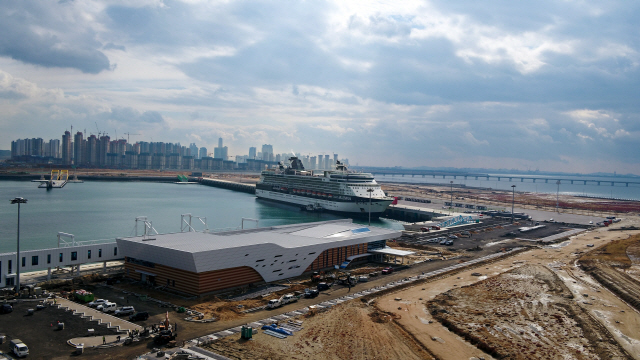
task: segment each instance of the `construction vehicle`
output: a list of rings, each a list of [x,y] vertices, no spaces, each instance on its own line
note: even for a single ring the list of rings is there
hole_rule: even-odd
[[[160,331],[158,335],[154,339],[155,344],[166,344],[176,339],[177,334],[172,328],[169,321],[169,315],[167,310],[165,320],[161,322],[160,327]]]

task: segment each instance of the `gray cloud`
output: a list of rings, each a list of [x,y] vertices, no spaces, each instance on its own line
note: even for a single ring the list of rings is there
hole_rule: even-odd
[[[245,154],[249,147],[271,142],[277,151],[338,152],[362,164],[397,165],[481,165],[482,161],[564,170],[587,167],[591,163],[622,165],[640,173],[640,155],[628,149],[640,148],[640,110],[636,94],[640,78],[640,28],[635,24],[640,4],[615,1],[604,3],[546,1],[528,4],[507,1],[457,2],[435,0],[414,6],[410,3],[389,7],[375,2],[360,8],[349,2],[224,2],[218,3],[169,1],[139,5],[120,1],[97,5],[85,22],[80,14],[87,10],[72,2],[60,4],[29,2],[0,5],[0,32],[8,34],[7,40],[0,39],[0,56],[47,67],[69,67],[97,75],[90,79],[82,75],[66,84],[77,98],[65,97],[62,102],[52,95],[39,101],[26,84],[0,87],[0,97],[13,99],[14,113],[34,114],[61,127],[72,119],[77,126],[93,127],[94,120],[123,132],[153,124],[155,140],[188,142],[197,133],[199,144],[214,148],[217,136],[223,136],[232,153]],[[14,81],[27,71],[17,66]],[[100,72],[120,65],[106,76]]]
[[[111,67],[109,60],[103,53],[98,50],[100,43],[96,40],[94,31],[78,16],[71,11],[72,4],[31,1],[21,1],[19,2],[1,2],[0,7],[0,56],[6,56],[30,64],[47,67],[74,68],[86,73],[98,73]],[[50,16],[57,13],[63,16]]]

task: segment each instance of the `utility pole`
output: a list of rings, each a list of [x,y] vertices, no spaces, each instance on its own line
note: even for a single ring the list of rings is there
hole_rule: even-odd
[[[557,195],[556,208],[556,212],[559,213],[559,187],[561,183],[560,179],[559,181],[558,179],[556,183],[557,185]]]
[[[453,197],[453,193],[452,188],[453,182],[451,179],[450,184],[451,188],[450,193],[451,197],[450,208],[450,212],[452,215],[453,209],[453,200],[452,202]]]
[[[512,225],[514,222],[514,209],[515,191],[516,186],[515,184],[511,186],[513,191],[512,196]]]
[[[374,190],[370,188],[366,191],[369,193],[369,201],[370,199],[369,206],[369,219],[368,224],[370,227],[371,223],[371,197],[372,193]]]
[[[16,286],[16,291],[19,295],[20,289],[20,269],[21,265],[20,258],[20,204],[27,203],[27,199],[21,197],[17,197],[11,200],[11,204],[18,204],[18,212],[17,235],[17,246],[16,265],[17,269]]]

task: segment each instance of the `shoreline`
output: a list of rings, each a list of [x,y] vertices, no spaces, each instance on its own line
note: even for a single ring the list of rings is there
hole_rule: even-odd
[[[560,194],[556,200],[556,194],[550,193],[538,193],[515,191],[515,203],[522,207],[543,210],[555,211],[557,199],[559,209],[563,211],[572,210],[597,212],[613,214],[618,213],[640,213],[640,200],[604,197],[589,195],[576,195]],[[78,176],[78,180],[95,181],[132,182],[178,182],[178,175],[186,175],[189,181],[198,181],[198,177],[192,176],[190,171],[149,171],[113,170],[97,169],[93,170],[76,171],[70,176]],[[449,199],[451,195],[451,184],[414,183],[379,181],[385,191],[393,196],[405,196],[421,198],[435,197],[445,199]],[[513,192],[506,190],[455,184],[453,188],[453,194],[456,200],[487,203],[488,205],[511,206]],[[220,172],[202,174],[208,177],[246,184],[257,183],[260,174],[256,174]],[[26,181],[37,180],[42,177],[44,173],[28,173],[16,174],[0,173],[0,180]]]

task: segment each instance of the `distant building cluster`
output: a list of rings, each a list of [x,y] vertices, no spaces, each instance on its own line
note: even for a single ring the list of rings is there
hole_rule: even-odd
[[[37,165],[59,165],[72,167],[137,169],[210,170],[250,170],[257,171],[276,166],[280,161],[285,162],[293,153],[274,154],[273,145],[263,144],[260,153],[256,147],[249,147],[249,155],[237,155],[234,160],[230,159],[227,146],[223,146],[223,139],[219,137],[218,144],[211,155],[205,147],[199,147],[193,142],[187,147],[177,143],[151,142],[141,141],[131,144],[125,139],[112,139],[106,135],[90,135],[87,139],[82,131],[73,135],[66,130],[61,139],[52,139],[46,142],[41,138],[19,139],[11,142],[11,161],[15,163],[25,163]],[[296,153],[297,157],[301,159],[305,168],[312,170],[326,170],[333,169],[338,158],[338,154],[313,156]],[[341,159],[344,163],[348,164],[348,159]]]

